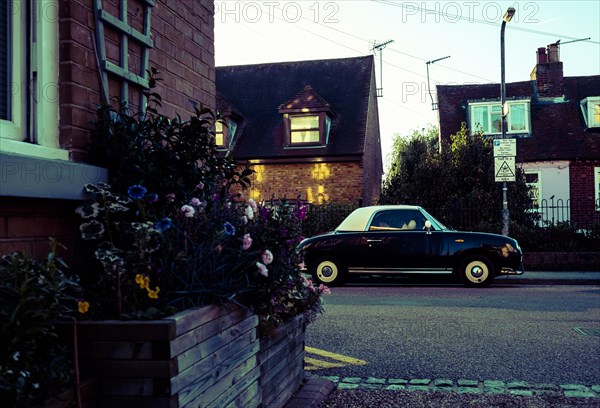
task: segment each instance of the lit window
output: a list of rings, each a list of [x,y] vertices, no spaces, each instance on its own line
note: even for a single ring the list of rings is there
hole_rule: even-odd
[[[580,102],[580,104],[585,123],[588,128],[596,127],[600,127],[600,97],[587,97]]]
[[[542,189],[541,178],[541,172],[534,171],[536,172],[527,172],[524,174],[525,178],[525,184],[529,187],[529,191],[530,201],[529,210],[536,211],[540,209],[541,205],[541,193]]]
[[[228,149],[231,147],[237,128],[237,122],[230,117],[226,117],[223,119],[221,119],[215,122],[215,144],[218,149]]]
[[[290,121],[291,143],[318,143],[320,139],[319,122],[319,115],[310,115],[308,116],[290,116]]]
[[[502,119],[500,103],[484,103],[477,102],[469,104],[469,111],[470,129],[473,131],[480,131],[484,134],[499,134],[502,132],[501,123]],[[507,103],[509,111],[506,118],[507,125],[506,134],[521,134],[530,132],[530,128],[529,101],[512,101]]]
[[[1,140],[0,151],[8,153],[15,153],[52,159],[68,159],[68,152],[59,148],[58,131],[58,0],[31,1],[2,1],[0,7],[0,136]]]

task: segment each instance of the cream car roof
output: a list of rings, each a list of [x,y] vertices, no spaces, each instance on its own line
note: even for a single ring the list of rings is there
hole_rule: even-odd
[[[413,210],[421,208],[413,205],[383,205],[381,206],[374,206],[362,207],[355,210],[336,228],[336,231],[365,231],[372,217],[376,212],[388,210]]]

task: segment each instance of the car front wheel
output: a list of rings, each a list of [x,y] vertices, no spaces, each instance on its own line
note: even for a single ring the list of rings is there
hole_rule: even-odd
[[[317,282],[332,286],[338,286],[344,284],[345,271],[342,265],[334,258],[329,257],[319,259],[315,262],[315,266],[312,273]]]
[[[467,257],[463,262],[461,268],[461,278],[464,284],[471,286],[487,286],[493,281],[494,275],[494,267],[490,260],[484,256],[480,255]]]

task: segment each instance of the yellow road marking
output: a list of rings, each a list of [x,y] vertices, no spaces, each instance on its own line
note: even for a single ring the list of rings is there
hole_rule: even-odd
[[[335,360],[345,363],[340,366],[349,365],[366,365],[367,363],[366,361],[359,359],[318,349],[306,346],[304,350],[308,353]],[[310,358],[311,357],[306,357],[305,360]],[[315,360],[318,361],[323,361],[321,360]],[[336,362],[332,364],[337,364]],[[339,365],[335,367],[339,367]]]
[[[342,367],[348,364],[338,363],[333,363],[321,360],[316,359],[309,357],[305,357],[304,361],[308,364],[310,364],[309,366],[304,368],[309,370],[324,369],[339,367]]]

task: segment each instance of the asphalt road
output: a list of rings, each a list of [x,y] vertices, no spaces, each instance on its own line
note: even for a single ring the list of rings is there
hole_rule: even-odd
[[[307,354],[316,359],[345,366],[311,371],[315,374],[326,376],[392,378],[443,378],[456,381],[461,379],[482,380],[525,381],[534,384],[600,384],[600,286],[500,285],[477,289],[453,285],[397,285],[393,286],[348,286],[332,289],[332,294],[326,297],[325,314],[308,326],[305,346],[365,361],[364,365],[348,364],[354,361]]]

